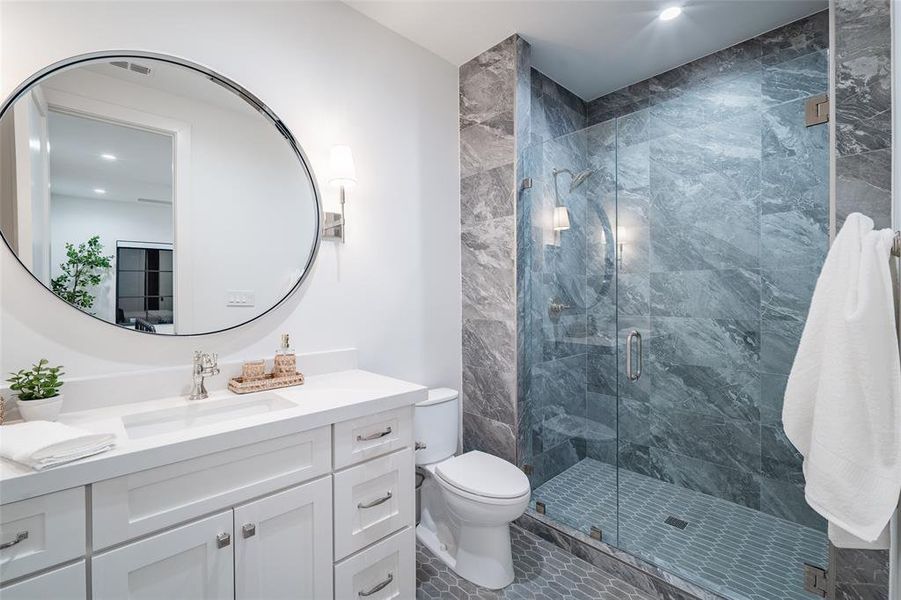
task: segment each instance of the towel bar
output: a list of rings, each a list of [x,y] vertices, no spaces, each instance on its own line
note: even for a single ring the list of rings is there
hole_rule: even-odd
[[[892,248],[891,252],[892,256],[901,257],[901,231],[896,231],[894,235]]]

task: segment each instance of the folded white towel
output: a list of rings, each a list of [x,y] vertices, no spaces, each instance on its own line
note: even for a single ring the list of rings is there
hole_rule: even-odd
[[[47,421],[30,421],[0,427],[0,456],[27,466],[35,470],[39,470],[63,464],[110,450],[115,444],[115,435],[106,433],[94,433],[59,423]]]
[[[849,216],[833,244],[816,285],[806,323],[785,392],[783,419],[785,433],[804,458],[805,494],[808,504],[829,521],[835,540],[850,544],[851,537],[836,533],[836,527],[864,542],[878,542],[896,508],[901,490],[901,370],[895,325],[893,291],[889,265],[892,230],[873,231],[873,220],[856,213]]]

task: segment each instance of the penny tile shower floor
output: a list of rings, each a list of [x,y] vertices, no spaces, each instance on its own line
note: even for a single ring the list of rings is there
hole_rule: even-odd
[[[652,596],[647,595],[621,580],[514,526],[511,531],[515,578],[514,583],[502,590],[495,591],[481,588],[459,577],[421,544],[417,544],[416,600],[550,600],[568,599],[579,600],[653,600]]]
[[[720,499],[622,469],[619,473],[619,542],[618,546],[690,581],[735,600],[809,600],[816,597],[803,590],[803,566],[805,562],[825,567],[828,563],[827,539],[825,533]],[[616,543],[617,473],[613,466],[591,459],[585,459],[534,490],[532,507],[536,498],[546,503],[548,517],[588,533],[591,526],[601,527],[605,541]],[[682,530],[664,522],[669,515],[689,522]]]

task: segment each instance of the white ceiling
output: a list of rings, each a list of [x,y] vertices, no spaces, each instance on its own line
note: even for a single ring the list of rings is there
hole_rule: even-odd
[[[458,66],[514,33],[518,33],[532,44],[532,65],[584,99],[589,100],[683,64],[826,8],[826,0],[520,0],[499,1],[449,0],[348,0],[347,4],[385,26]],[[682,17],[664,23],[657,18],[661,9],[678,3],[684,7]]]
[[[172,140],[169,136],[102,121],[51,111],[48,117],[48,129],[50,145],[50,182],[52,195],[133,202],[143,199],[172,203]],[[104,160],[101,154],[111,154],[117,157],[115,161]],[[95,193],[95,188],[104,189],[106,194]]]

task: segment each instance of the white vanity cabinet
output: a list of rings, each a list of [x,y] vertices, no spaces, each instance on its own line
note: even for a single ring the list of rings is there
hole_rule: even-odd
[[[189,598],[199,600],[225,599],[234,597],[233,582],[233,553],[231,542],[233,535],[232,511],[228,510],[97,555],[92,560],[92,586],[94,600],[160,599]]]
[[[331,477],[323,478],[234,508],[235,545],[235,598],[239,600],[262,599],[331,598],[333,582],[332,571],[332,498]]]
[[[66,599],[91,600],[292,600],[413,599],[415,592],[413,406],[403,406],[301,431],[294,430],[197,455],[161,462],[146,468],[91,482],[83,486],[31,497],[0,506],[0,541],[13,541],[27,530],[28,536],[0,551],[0,600]]]
[[[92,583],[94,600],[121,600],[190,598],[194,600],[247,599],[332,598],[331,525],[331,482],[328,476],[315,481],[288,489],[193,522],[99,554],[93,558]]]

